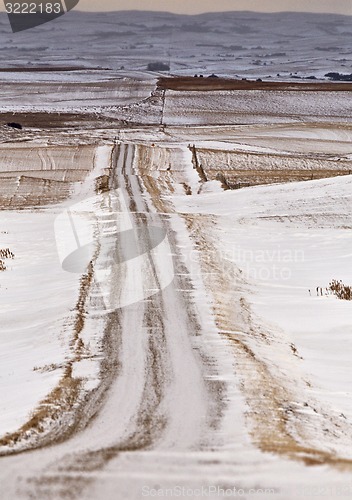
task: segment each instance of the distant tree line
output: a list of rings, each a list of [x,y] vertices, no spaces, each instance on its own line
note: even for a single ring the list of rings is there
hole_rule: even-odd
[[[352,74],[343,74],[336,72],[330,72],[324,75],[328,78],[331,80],[336,81],[352,81]]]

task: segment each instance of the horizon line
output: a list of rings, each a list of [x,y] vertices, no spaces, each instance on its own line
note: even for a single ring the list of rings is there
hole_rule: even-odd
[[[104,14],[122,12],[126,13],[127,12],[156,13],[154,14],[168,14],[176,16],[184,16],[193,17],[208,14],[215,14],[238,13],[246,13],[266,15],[279,14],[303,14],[326,15],[331,15],[347,17],[352,17],[352,7],[351,9],[351,13],[339,13],[328,11],[321,12],[311,11],[295,11],[291,10],[273,11],[266,11],[246,10],[240,9],[242,10],[207,11],[196,13],[179,13],[165,10],[141,9],[129,9],[107,10],[95,11],[97,10],[86,10],[75,8],[70,12],[77,12],[91,14]]]

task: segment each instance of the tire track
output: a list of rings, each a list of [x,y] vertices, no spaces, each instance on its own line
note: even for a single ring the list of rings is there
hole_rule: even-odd
[[[191,285],[185,282],[185,277],[176,276],[174,282],[145,300],[119,309],[108,314],[104,339],[105,360],[102,364],[102,384],[85,405],[85,412],[81,416],[82,420],[70,439],[55,446],[41,449],[13,458],[14,473],[8,479],[5,500],[12,498],[34,498],[38,499],[84,498],[99,479],[100,472],[125,454],[138,466],[140,454],[171,449],[188,450],[201,448],[210,429],[214,429],[214,406],[209,381],[204,380],[202,351],[193,339],[198,338],[200,327],[193,304],[183,290]],[[168,219],[151,213],[143,194],[142,183],[133,173],[134,145],[119,145],[112,152],[113,175],[110,180],[111,189],[121,189],[126,199],[133,227],[141,229],[140,252],[152,247],[153,238],[148,224],[149,220],[170,230]],[[160,257],[151,252],[147,259],[149,274],[142,265],[133,263],[123,269],[113,265],[110,294],[120,297],[132,282],[135,287],[153,288],[161,286],[157,279],[163,269]],[[185,274],[174,237],[171,231],[170,240],[177,270]],[[126,251],[117,244],[115,251],[119,253]]]

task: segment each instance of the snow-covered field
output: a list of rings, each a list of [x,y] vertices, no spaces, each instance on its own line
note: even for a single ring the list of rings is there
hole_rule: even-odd
[[[69,161],[70,153],[74,155],[76,174],[82,166],[91,170],[84,189],[78,185],[71,195],[84,198],[94,194],[94,181],[108,164],[108,158],[100,153],[104,147],[85,151],[58,149],[51,154],[44,154],[45,149],[32,148],[30,152],[24,148],[17,150],[18,162],[14,165],[16,154],[10,155],[11,150],[3,150],[3,172],[7,152],[7,176],[26,173],[29,179],[38,180],[38,184],[29,184],[31,190],[25,193],[23,188],[20,194],[7,192],[2,185],[1,248],[9,248],[14,255],[13,259],[5,259],[6,269],[1,275],[0,287],[1,315],[1,394],[0,433],[2,437],[17,430],[26,424],[34,409],[52,405],[52,401],[43,402],[60,383],[64,377],[68,365],[78,373],[83,362],[82,358],[92,362],[101,355],[100,348],[103,332],[98,329],[104,327],[100,319],[92,320],[95,330],[89,325],[85,342],[89,346],[83,356],[77,356],[75,341],[77,326],[78,304],[82,294],[81,274],[71,274],[64,271],[59,260],[57,244],[54,231],[54,222],[65,208],[65,203],[55,205],[57,189],[61,190],[60,183],[65,184],[66,175],[72,166]],[[33,210],[33,204],[43,205],[39,198],[45,196],[39,189],[44,182],[47,203],[49,199],[54,206],[46,205],[40,210]],[[100,376],[94,367],[83,379],[85,383]],[[62,178],[49,190],[50,176],[53,172]],[[17,183],[19,190],[22,183],[19,177]],[[68,207],[73,203],[67,199]],[[84,170],[83,178],[88,174]]]
[[[1,494],[3,499],[40,497],[65,498],[116,498],[116,493],[136,499],[156,489],[185,488],[192,497],[203,487],[211,498],[220,498],[221,488],[246,490],[246,498],[281,498],[350,496],[349,474],[350,452],[352,408],[350,402],[351,309],[349,302],[341,302],[330,296],[316,297],[315,287],[325,287],[333,277],[351,283],[351,176],[223,192],[218,181],[204,182],[193,168],[188,146],[155,131],[153,147],[149,141],[150,131],[124,131],[126,145],[118,145],[115,175],[126,199],[134,202],[139,213],[149,208],[166,224],[175,264],[175,281],[158,294],[119,310],[112,316],[102,315],[98,289],[92,288],[84,307],[85,324],[79,334],[85,348],[76,350],[72,343],[79,292],[79,275],[64,273],[55,254],[54,216],[94,193],[95,179],[108,171],[112,146],[98,148],[90,175],[74,189],[65,203],[39,211],[3,212],[8,229],[2,240],[16,255],[2,276],[1,300],[9,305],[2,312],[2,325],[8,325],[3,341],[3,373],[2,429],[10,433],[25,423],[29,414],[62,379],[68,362],[72,369],[71,379],[85,383],[79,389],[89,397],[88,414],[99,412],[92,422],[61,444],[40,449],[42,437],[53,442],[74,418],[68,411],[59,416],[59,427],[45,415],[40,433],[27,429],[27,438],[20,434],[18,440],[1,447],[3,453],[33,445],[40,448],[27,454],[1,458]],[[132,262],[112,283],[111,294],[139,291],[140,264]],[[109,393],[98,404],[103,376],[109,381]],[[166,260],[162,254],[154,257],[156,267]],[[109,328],[114,337],[101,340]],[[105,357],[111,364],[101,371]],[[148,362],[150,356],[156,357],[158,364]],[[148,287],[149,279],[147,273],[142,283]],[[12,322],[15,307],[18,321]]]
[[[347,283],[352,283],[352,238],[351,234],[352,220],[351,206],[352,190],[352,176],[319,181],[266,187],[256,187],[234,192],[177,198],[177,211],[216,217],[216,226],[211,240],[217,241],[215,258],[231,263],[243,272],[244,293],[254,312],[267,328],[284,332],[302,357],[302,369],[313,383],[313,395],[331,406],[334,410],[352,418],[351,387],[352,370],[350,364],[352,348],[351,304],[347,301],[340,301],[330,295],[325,295],[325,289],[334,278]],[[324,288],[324,296],[317,296],[316,287]]]
[[[349,36],[351,29],[349,17],[329,14],[286,13],[264,14],[249,12],[217,13],[194,16],[179,16],[161,12],[82,13],[75,11],[37,29],[13,35],[5,14],[0,16],[1,67],[26,67],[30,70],[35,66],[56,65],[73,66],[87,68],[109,68],[121,75],[146,73],[147,63],[158,61],[170,64],[172,73],[190,75],[197,73],[226,75],[244,77],[256,77],[285,78],[314,76],[321,79],[329,71],[350,73],[352,58]],[[56,79],[55,75],[44,75],[46,79]],[[16,74],[12,76],[18,81]]]
[[[53,214],[4,212],[2,210],[1,225],[1,247],[10,248],[15,255],[14,260],[8,263],[8,268],[1,276],[0,298],[1,302],[1,394],[0,433],[2,437],[8,432],[14,432],[26,422],[30,413],[58,382],[61,376],[65,358],[68,333],[65,329],[67,316],[71,316],[70,310],[77,299],[76,293],[79,276],[64,273],[56,257],[55,242],[52,237]]]
[[[352,103],[349,92],[333,93],[319,92],[315,93],[295,92],[277,92],[271,93],[263,91],[250,91],[244,95],[241,91],[228,91],[204,93],[199,92],[194,96],[192,92],[184,96],[181,92],[169,91],[165,113],[165,124],[170,125],[176,125],[183,122],[192,125],[222,125],[230,123],[236,125],[266,123],[271,124],[292,122],[317,123],[326,121],[327,115],[330,122],[346,123],[350,122]]]
[[[171,73],[186,74],[215,71],[225,75],[290,79],[292,75],[324,77],[325,71],[348,71],[351,55],[348,35],[350,18],[341,16],[263,15],[251,13],[202,15],[192,18],[161,13],[73,14],[31,33],[9,35],[5,18],[0,18],[0,39],[3,43],[0,107],[3,122],[0,131],[0,499],[139,499],[145,497],[238,497],[252,499],[351,498],[352,456],[352,304],[324,292],[334,278],[352,286],[352,201],[351,98],[348,92],[163,92],[155,89],[156,75],[145,70],[151,59],[171,63]],[[80,66],[80,71],[32,71],[39,66]],[[10,120],[23,123],[23,130],[5,126]],[[242,176],[254,185],[240,189]],[[28,71],[10,72],[25,65]]]

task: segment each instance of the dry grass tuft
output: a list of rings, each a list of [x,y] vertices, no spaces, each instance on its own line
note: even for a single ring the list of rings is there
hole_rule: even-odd
[[[110,179],[109,175],[103,175],[101,176],[96,178],[95,181],[95,190],[96,194],[100,194],[105,193],[110,191]]]
[[[60,433],[60,439],[64,438],[64,435],[69,434],[76,424],[77,410],[81,400],[82,390],[82,380],[73,376],[73,365],[82,358],[82,354],[84,350],[84,344],[80,336],[85,324],[86,309],[86,305],[93,280],[94,273],[93,262],[91,262],[86,273],[81,277],[79,297],[75,308],[76,312],[76,318],[74,324],[74,331],[71,343],[71,347],[73,355],[64,368],[64,373],[58,384],[45,399],[41,401],[26,423],[17,431],[6,435],[0,439],[0,448],[5,447],[12,449],[19,444],[25,449],[30,439],[33,444],[31,447],[36,447],[35,441],[50,441],[50,433],[54,426],[54,440],[58,439],[55,433],[55,425],[60,426],[61,421],[65,419],[66,431]],[[3,454],[8,454],[10,450],[6,450]],[[53,369],[54,365],[48,367]]]
[[[0,272],[3,271],[5,271],[7,268],[5,263],[3,259],[14,259],[15,256],[13,252],[8,248],[1,249],[0,247]]]
[[[17,431],[11,434],[5,435],[0,441],[0,447],[14,447],[20,440],[27,439],[33,436],[33,433],[40,435],[46,431],[49,421],[54,421],[59,422],[62,414],[70,411],[77,400],[80,392],[81,384],[81,380],[72,378],[70,369],[67,369],[64,375],[55,389],[43,400],[27,422]]]
[[[6,249],[0,249],[0,258],[3,259],[14,259],[15,255],[11,252],[9,248],[4,248]]]
[[[342,300],[352,300],[352,286],[348,286],[343,284],[342,280],[338,281],[339,280],[334,280],[329,284],[329,288],[328,290],[339,299]]]

